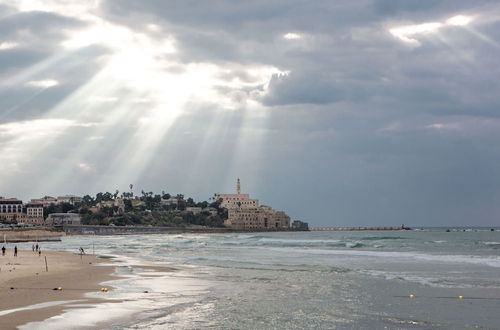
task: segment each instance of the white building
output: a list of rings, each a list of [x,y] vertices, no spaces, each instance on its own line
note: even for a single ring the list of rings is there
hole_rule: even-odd
[[[0,198],[0,221],[10,223],[21,223],[38,224],[40,225],[44,223],[44,208],[42,203],[30,202],[24,205],[23,204],[22,200],[14,198],[6,199]]]
[[[168,199],[163,199],[163,197],[160,201],[160,204],[163,205],[178,205],[179,201],[179,198],[175,197],[171,197]]]
[[[25,205],[26,214],[23,220],[24,224],[25,223],[41,225],[44,223],[44,207],[42,203],[34,202],[30,202]]]
[[[57,204],[57,200],[55,197],[49,196],[44,196],[44,197],[37,199],[31,199],[31,203],[32,202],[42,203],[44,207],[48,207],[51,204]]]
[[[49,214],[46,220],[46,224],[49,225],[80,225],[81,223],[81,217],[79,214],[71,213],[51,213],[53,214]]]
[[[254,208],[259,207],[259,200],[250,199],[249,194],[241,194],[240,180],[238,178],[237,183],[237,194],[219,194],[216,196],[218,200],[221,200],[220,208],[225,208],[229,210],[231,209],[248,208]]]
[[[227,226],[236,229],[244,229],[257,230],[261,229],[276,230],[282,230],[290,228],[290,217],[282,211],[276,211],[268,206],[259,206],[259,200],[251,199],[248,194],[241,194],[240,183],[239,178],[237,181],[236,194],[220,194],[216,196],[221,202],[220,207],[226,208],[228,211],[228,219],[223,223]]]
[[[80,203],[83,202],[83,198],[79,196],[71,195],[63,195],[65,196],[61,196],[57,197],[57,203],[69,203],[73,205],[76,203]]]
[[[97,204],[95,209],[100,210],[105,207],[115,208],[116,206],[116,214],[121,214],[125,213],[125,206],[124,199],[120,198],[117,198],[117,199],[109,201],[102,201],[98,203]]]
[[[18,200],[17,198],[11,198],[7,199],[3,198],[0,198],[0,221],[7,222],[17,222],[19,218],[23,218],[23,205],[22,200]]]

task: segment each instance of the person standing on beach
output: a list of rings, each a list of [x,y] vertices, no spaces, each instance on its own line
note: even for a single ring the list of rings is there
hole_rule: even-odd
[[[5,256],[5,253],[6,249],[4,245],[2,248],[2,256]]]
[[[36,246],[32,245],[32,251],[35,252],[35,247]]]
[[[35,250],[38,251],[39,249],[38,242],[35,247]]]
[[[17,246],[15,246],[14,249],[14,257],[17,257]]]

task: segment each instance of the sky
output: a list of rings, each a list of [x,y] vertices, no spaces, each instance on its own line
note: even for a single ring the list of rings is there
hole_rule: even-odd
[[[203,0],[0,0],[0,196],[24,199],[70,194],[81,195],[107,191],[145,191],[180,193],[203,201],[218,193],[234,193],[237,178],[241,179],[242,192],[315,227],[336,226],[500,226],[500,3],[495,0],[335,0],[255,0],[251,1]]]

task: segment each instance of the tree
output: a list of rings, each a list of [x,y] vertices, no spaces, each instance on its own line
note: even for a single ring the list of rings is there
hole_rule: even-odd
[[[105,201],[109,201],[113,200],[113,194],[109,193],[111,192],[107,192],[103,194],[103,200]]]
[[[195,204],[199,207],[203,208],[203,209],[208,207],[209,203],[206,201],[205,201]]]
[[[124,204],[125,212],[130,212],[134,209],[133,208],[131,200],[127,199],[124,199]]]
[[[83,197],[83,204],[87,206],[93,206],[94,204],[94,197],[93,199],[90,195],[86,195],[84,196]]]
[[[59,203],[60,209],[60,213],[66,213],[74,209],[74,206],[72,204],[65,202],[60,204]]]

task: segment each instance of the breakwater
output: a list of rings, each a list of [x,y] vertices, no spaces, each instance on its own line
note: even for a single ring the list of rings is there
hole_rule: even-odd
[[[403,226],[398,226],[400,227],[321,227],[311,228],[308,230],[313,231],[385,231],[406,230],[411,230],[411,228]]]

